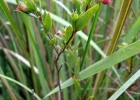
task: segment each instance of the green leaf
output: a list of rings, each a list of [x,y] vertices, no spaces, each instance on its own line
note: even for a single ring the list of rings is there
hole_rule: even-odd
[[[73,29],[70,25],[65,31],[65,36],[64,37],[67,42],[72,33]]]
[[[128,46],[128,44],[124,42],[120,45],[117,46],[121,49],[127,46]]]
[[[86,6],[85,10],[89,9],[92,5],[93,4],[93,0],[85,0]]]
[[[28,88],[28,87],[21,83],[11,78],[4,75],[0,74],[0,77],[4,78],[17,84],[25,89],[31,93],[32,93],[32,90]],[[35,92],[34,95],[37,99],[37,100],[41,100],[41,99]]]
[[[124,39],[124,42],[129,43],[131,38],[137,34],[138,34],[138,32],[140,29],[140,17],[139,17],[132,26],[128,32]]]
[[[83,90],[82,91],[82,96],[84,96],[85,95],[88,88],[91,81],[91,78],[93,77],[89,77],[85,85],[84,86]]]
[[[49,40],[49,44],[54,45],[56,42],[56,38],[52,38],[54,39]]]
[[[79,82],[73,75],[72,77],[72,81],[73,79],[74,86],[79,96],[80,94],[81,96],[81,87]]]
[[[68,63],[71,67],[75,66],[76,62],[76,59],[74,54],[69,48],[67,51],[66,49],[67,55]]]
[[[78,52],[80,41],[74,46],[73,54],[74,52],[75,57],[78,57]]]
[[[89,9],[85,12],[79,15],[78,19],[76,20],[74,29],[77,31],[82,30],[87,24],[94,13],[98,10],[99,6],[98,4],[94,6]]]
[[[75,23],[78,18],[78,14],[72,14],[74,15],[70,15],[71,21],[72,19],[72,23],[73,29],[75,27]]]
[[[30,11],[33,12],[37,11],[36,5],[35,4],[33,0],[24,0],[24,2]]]
[[[94,96],[90,96],[87,100],[93,100]]]
[[[74,71],[76,78],[80,79],[79,78],[79,74],[80,68],[80,57],[78,57],[76,61],[75,68],[74,66]]]
[[[71,72],[73,75],[74,73],[73,69],[72,71],[72,66],[71,68],[67,62],[65,62],[68,68]]]
[[[99,3],[99,7],[97,11],[93,21],[92,24],[88,38],[85,49],[83,54],[82,61],[80,67],[81,67],[80,70],[83,68],[84,61],[86,57],[90,43],[91,43],[92,37],[95,30],[95,29],[98,19],[102,6],[102,3]],[[103,54],[104,57],[107,56]],[[98,49],[99,51],[102,51],[100,50]],[[101,52],[99,53],[101,53],[102,56],[102,53]],[[93,42],[93,44],[94,44],[94,43]],[[95,48],[96,50],[96,47]],[[97,48],[98,48],[98,47],[97,46]]]
[[[65,43],[65,39],[61,36],[57,35],[54,36],[59,39],[63,44]]]
[[[45,32],[47,32],[51,30],[52,26],[52,20],[50,14],[45,11],[44,13],[44,17],[43,20]]]
[[[75,5],[77,9],[77,13],[80,14],[80,5],[81,5],[79,1],[77,0],[72,0],[72,1]]]
[[[140,78],[140,68],[126,83],[125,81],[125,85],[124,83],[112,96],[107,100],[116,100],[122,93],[128,89],[128,87],[132,85],[136,80]]]
[[[86,0],[86,4],[89,5],[94,1],[92,0]]]
[[[85,69],[80,72],[79,74],[80,80],[86,79],[87,78],[93,75],[94,75],[99,72],[111,67],[112,66],[126,59],[131,57],[132,56],[136,55],[136,54],[140,53],[140,40],[136,42],[131,44],[128,46],[114,53],[103,59],[92,65],[91,65]],[[72,85],[73,83],[72,78],[69,79],[63,83],[61,84],[61,88],[63,89],[67,87]],[[59,88],[57,87],[44,97],[45,98],[46,98],[52,94],[57,93],[55,92],[59,91]]]

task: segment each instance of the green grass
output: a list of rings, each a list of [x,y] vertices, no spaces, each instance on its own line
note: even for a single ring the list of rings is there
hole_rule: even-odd
[[[66,50],[60,57],[58,61],[58,67],[62,65],[60,72],[60,77],[62,92],[62,96],[63,100],[87,100],[88,97],[93,96],[93,100],[128,100],[130,99],[135,100],[139,100],[140,95],[139,92],[140,88],[138,86],[140,79],[139,65],[140,41],[139,42],[140,5],[139,0],[111,0],[114,2],[110,5],[105,5],[100,2],[98,11],[94,14],[85,28],[75,34],[73,41],[71,42],[70,49],[66,48]],[[38,100],[59,100],[60,93],[57,82],[57,71],[55,65],[55,55],[54,51],[53,46],[49,44],[49,41],[47,33],[43,32],[43,27],[38,19],[35,15],[27,14],[22,13],[15,10],[17,6],[17,0],[1,0],[0,3],[0,91],[0,100],[33,100],[34,96]],[[53,37],[57,32],[59,30],[64,33],[64,28],[65,28],[71,25],[70,15],[76,10],[76,6],[71,2],[67,0],[60,1],[54,0],[43,0],[40,2],[37,0],[34,1],[39,9],[41,6],[42,14],[43,14],[45,10],[50,13],[53,23],[52,29],[50,31]],[[80,97],[80,93],[76,93],[76,84],[73,85],[73,80],[71,77],[75,74],[70,71],[75,69],[80,74],[76,77],[81,86],[81,90],[87,90],[86,95]],[[54,46],[59,50],[65,46],[56,38],[56,43]],[[73,59],[77,60],[80,56],[80,63],[75,65],[75,61]],[[87,81],[91,76],[91,80],[86,88],[85,86]],[[93,5],[98,4],[97,0],[93,0]],[[19,0],[21,4],[24,5],[23,0]],[[123,42],[127,43],[127,46],[122,45]],[[80,42],[79,47],[76,47],[79,42]],[[118,45],[123,46],[119,49]],[[34,94],[32,93],[32,89],[34,89]],[[68,68],[67,64],[71,65]],[[78,13],[80,13],[78,8]],[[76,66],[78,68],[73,68]],[[71,56],[70,54],[73,52]]]

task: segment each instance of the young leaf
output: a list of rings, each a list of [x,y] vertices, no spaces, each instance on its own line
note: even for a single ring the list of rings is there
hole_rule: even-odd
[[[54,45],[56,42],[56,38],[52,38],[54,39],[49,40],[49,44]]]
[[[77,79],[78,78],[79,78],[80,65],[80,57],[78,57],[78,60],[77,58],[76,63],[74,69],[74,73]]]
[[[89,85],[92,77],[89,77],[85,85],[84,86],[83,90],[82,91],[82,96],[84,96],[85,95]]]
[[[87,2],[86,4],[87,1],[86,0],[82,0],[82,4],[81,8],[84,12],[86,10]]]
[[[75,5],[77,9],[77,13],[80,14],[80,5],[81,5],[79,1],[77,0],[72,0],[72,1]]]
[[[67,51],[69,63],[71,63],[68,65],[75,66],[76,62],[76,59],[74,54],[69,48]]]
[[[92,7],[93,0],[82,0],[82,7],[81,7],[83,11],[85,11],[89,9],[91,7]]]
[[[73,51],[76,57],[78,57],[77,52],[79,48],[80,41],[74,46],[74,50]]]
[[[65,43],[65,39],[61,36],[57,35],[54,36],[59,39],[63,44]]]
[[[73,74],[74,74],[74,70],[73,72],[71,65],[70,67],[69,64],[66,62],[65,62],[68,68],[71,72]]]
[[[124,42],[129,43],[129,42],[133,36],[137,35],[139,32],[138,32],[140,29],[139,25],[140,27],[140,16],[135,22],[132,26],[131,24],[131,27],[128,32],[126,36],[124,38]]]
[[[45,11],[44,14],[44,18],[43,19],[45,32],[47,32],[51,30],[52,26],[52,20],[50,14]]]
[[[93,100],[94,96],[90,96],[87,100]]]
[[[81,95],[81,86],[79,82],[75,77],[76,76],[72,76],[72,78],[74,85],[75,88],[78,93],[78,95]]]
[[[78,19],[76,20],[74,29],[77,31],[81,30],[85,27],[92,16],[97,10],[98,10],[99,6],[98,4],[94,6],[89,9],[85,12],[79,15]]]
[[[130,44],[128,44],[124,42],[120,45],[118,45],[119,49],[121,49],[129,45]]]
[[[73,29],[70,25],[65,31],[65,36],[64,37],[67,42],[72,33]]]
[[[33,12],[37,11],[36,5],[35,4],[33,0],[24,0],[24,2],[30,11]]]
[[[86,0],[86,4],[89,5],[94,1],[92,0]]]
[[[75,23],[78,18],[78,14],[74,14],[70,16],[72,21],[72,23],[73,29],[75,27]]]

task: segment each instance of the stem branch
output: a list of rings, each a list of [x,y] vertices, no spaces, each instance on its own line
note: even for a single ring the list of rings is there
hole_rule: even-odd
[[[60,80],[60,70],[62,66],[62,64],[59,69],[58,65],[58,61],[61,55],[64,51],[68,45],[71,40],[74,36],[77,31],[73,30],[72,34],[71,35],[65,45],[64,48],[61,49],[59,53],[57,49],[56,48],[54,44],[53,47],[55,51],[56,51],[57,55],[55,59],[55,67],[57,71],[57,81],[58,79],[57,83],[59,88],[60,94],[59,99],[62,100],[63,100],[62,96],[62,92]],[[38,13],[36,14],[39,20],[42,25],[44,24],[42,20],[42,15],[41,17]],[[48,32],[47,34],[48,37],[51,41],[51,38]]]

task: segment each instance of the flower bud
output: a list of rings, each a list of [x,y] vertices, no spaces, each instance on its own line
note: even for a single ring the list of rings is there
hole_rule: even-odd
[[[112,3],[112,1],[110,0],[98,0],[104,4],[108,5]]]
[[[16,9],[17,10],[23,12],[28,12],[30,10],[28,8],[23,6],[20,4],[19,3]]]

